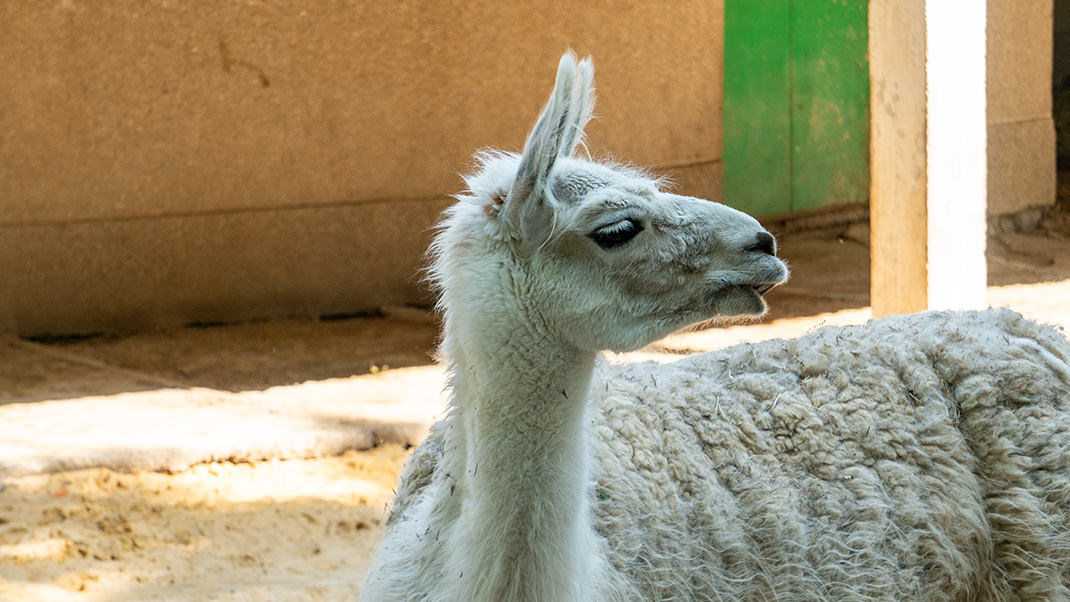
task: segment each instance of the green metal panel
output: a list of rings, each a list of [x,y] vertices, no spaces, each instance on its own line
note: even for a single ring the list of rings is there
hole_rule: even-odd
[[[792,92],[791,138],[792,150],[792,210],[813,209],[837,203],[867,201],[869,193],[869,98],[867,0],[792,0],[791,88]]]
[[[869,185],[869,106],[867,0],[725,0],[724,200],[752,213],[763,214],[818,208],[839,203],[867,201]]]
[[[726,0],[725,5],[725,49],[723,119],[724,170],[722,191],[725,202],[749,213],[766,214],[786,211],[790,208],[791,178],[789,62],[789,3],[784,0]]]

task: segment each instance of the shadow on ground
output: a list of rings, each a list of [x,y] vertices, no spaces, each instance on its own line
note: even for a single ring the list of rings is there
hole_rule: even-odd
[[[420,321],[375,317],[359,317],[342,320],[293,319],[207,327],[193,327],[121,337],[101,336],[69,341],[49,342],[0,339],[0,404],[73,398],[160,389],[198,387],[230,392],[262,390],[272,387],[373,373],[388,369],[431,364],[438,328],[431,318]]]

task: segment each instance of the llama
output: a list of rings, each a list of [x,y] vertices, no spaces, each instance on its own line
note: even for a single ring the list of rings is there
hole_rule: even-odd
[[[667,364],[613,364],[598,358],[601,350],[630,351],[699,320],[764,313],[764,293],[788,278],[773,238],[753,218],[723,205],[663,192],[659,182],[636,170],[574,157],[592,110],[592,64],[567,52],[559,64],[555,89],[520,154],[485,152],[460,201],[448,210],[433,246],[432,277],[439,287],[451,392],[449,412],[407,462],[380,549],[361,594],[364,601],[820,600],[1070,600],[1070,345],[1060,334],[1008,312],[929,314],[876,321],[864,327],[822,330],[799,339],[740,346]]]

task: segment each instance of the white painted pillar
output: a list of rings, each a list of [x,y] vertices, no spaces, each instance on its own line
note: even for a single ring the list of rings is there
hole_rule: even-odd
[[[983,308],[986,282],[985,243],[986,207],[986,2],[972,0],[871,0],[869,17],[871,88],[871,299],[875,316],[935,309]]]

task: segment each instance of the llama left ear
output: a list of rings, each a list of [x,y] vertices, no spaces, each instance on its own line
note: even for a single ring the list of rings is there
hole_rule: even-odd
[[[589,57],[579,62],[571,50],[561,57],[554,89],[548,102],[526,142],[517,173],[501,213],[527,247],[536,248],[548,239],[553,230],[554,212],[551,193],[548,186],[553,167],[558,158],[570,156],[583,138],[583,130],[590,118],[594,103],[593,88],[593,66]]]

